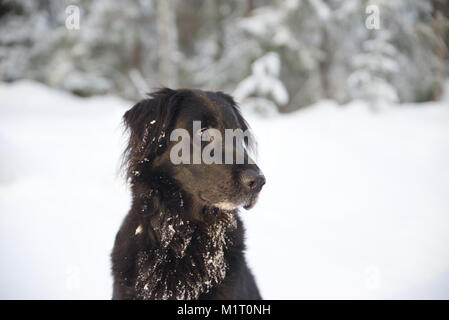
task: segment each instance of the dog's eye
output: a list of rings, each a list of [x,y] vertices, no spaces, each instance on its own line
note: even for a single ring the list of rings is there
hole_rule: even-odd
[[[200,136],[202,141],[212,141],[214,140],[212,136],[210,134],[208,130],[211,128],[205,127],[197,131],[197,135]]]

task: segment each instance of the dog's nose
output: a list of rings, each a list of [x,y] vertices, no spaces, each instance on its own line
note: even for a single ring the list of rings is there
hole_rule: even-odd
[[[260,191],[266,181],[264,175],[259,172],[259,171],[252,169],[248,169],[243,172],[241,176],[242,184],[251,191]]]

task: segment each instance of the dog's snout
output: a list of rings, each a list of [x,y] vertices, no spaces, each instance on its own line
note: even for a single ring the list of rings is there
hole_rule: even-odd
[[[248,169],[243,172],[241,177],[242,183],[248,190],[253,191],[260,191],[266,181],[264,175],[262,174],[257,170],[252,169]]]

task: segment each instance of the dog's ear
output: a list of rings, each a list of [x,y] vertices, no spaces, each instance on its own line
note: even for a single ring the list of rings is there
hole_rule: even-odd
[[[131,177],[136,173],[136,169],[139,163],[148,162],[152,162],[156,156],[160,155],[166,147],[168,138],[166,134],[175,113],[176,99],[173,99],[177,91],[168,88],[164,88],[150,94],[148,98],[140,101],[124,114],[123,119],[125,130],[129,132],[129,140],[123,156],[123,162],[122,166],[125,168],[127,177]]]

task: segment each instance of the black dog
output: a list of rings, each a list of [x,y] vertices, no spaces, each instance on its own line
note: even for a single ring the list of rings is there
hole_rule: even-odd
[[[251,145],[245,140],[244,154],[245,164],[173,164],[170,157],[170,150],[177,142],[170,139],[171,130],[183,128],[192,133],[193,120],[201,121],[202,127],[196,134],[201,135],[205,129],[214,128],[224,134],[225,129],[240,129],[244,131],[249,128],[233,99],[224,93],[185,89],[175,90],[165,88],[151,94],[149,98],[142,100],[124,114],[124,123],[130,135],[128,145],[124,155],[124,164],[132,192],[132,206],[117,235],[112,254],[112,268],[114,280],[113,299],[261,299],[258,288],[245,260],[244,229],[237,213],[239,207],[252,208],[265,181],[258,167],[249,161]],[[238,151],[236,146],[233,150],[234,157]]]

